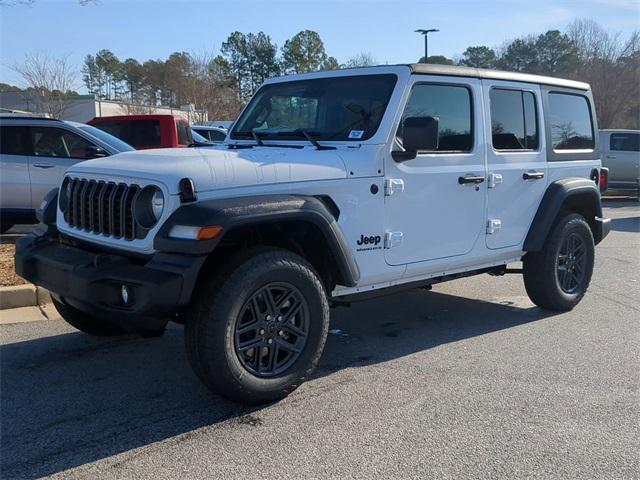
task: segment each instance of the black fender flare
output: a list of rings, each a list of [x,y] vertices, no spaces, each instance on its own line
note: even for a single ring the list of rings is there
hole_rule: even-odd
[[[579,205],[583,209],[593,213],[593,218],[586,218],[592,230],[595,243],[598,244],[608,233],[602,220],[602,209],[600,193],[596,184],[591,180],[580,177],[570,177],[553,182],[548,186],[530,227],[524,243],[523,250],[527,252],[536,252],[543,249],[545,242],[559,215],[565,209],[568,204]]]
[[[342,278],[340,283],[351,287],[356,285],[360,277],[359,269],[337,222],[335,205],[313,196],[286,194],[271,194],[267,195],[247,196],[207,200],[183,206],[177,209],[161,227],[154,240],[154,248],[159,251],[195,255],[205,255],[212,252],[228,232],[237,227],[255,225],[279,221],[300,220],[310,222],[320,230],[332,251]],[[222,226],[221,234],[210,240],[190,240],[171,238],[169,234],[173,225],[202,226]]]

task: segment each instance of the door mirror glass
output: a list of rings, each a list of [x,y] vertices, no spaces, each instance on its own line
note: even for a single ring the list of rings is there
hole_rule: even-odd
[[[435,151],[438,149],[439,135],[439,117],[427,116],[425,117],[409,117],[404,120],[403,125],[403,146],[405,150],[410,152],[427,151]]]

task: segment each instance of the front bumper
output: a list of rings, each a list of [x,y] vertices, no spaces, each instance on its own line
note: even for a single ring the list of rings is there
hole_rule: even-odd
[[[128,329],[151,328],[165,322],[188,304],[198,275],[206,257],[170,254],[159,252],[149,258],[139,259],[118,254],[95,251],[73,244],[59,236],[53,225],[45,229],[38,229],[35,234],[19,239],[16,244],[15,265],[18,274],[29,281],[50,290],[54,295],[70,305],[86,313],[122,324]],[[123,299],[123,286],[127,292],[127,300]]]

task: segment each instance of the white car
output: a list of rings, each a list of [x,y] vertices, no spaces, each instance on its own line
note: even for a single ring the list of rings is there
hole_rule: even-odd
[[[19,275],[50,290],[61,317],[81,330],[94,335],[113,335],[128,331],[159,335],[170,319],[184,323],[187,356],[196,374],[208,387],[232,399],[249,403],[269,402],[287,396],[309,376],[321,356],[328,331],[330,306],[473,275],[522,273],[527,294],[541,308],[562,311],[572,309],[586,293],[593,271],[595,247],[609,232],[609,221],[603,218],[599,188],[600,169],[595,112],[590,87],[584,83],[540,76],[423,64],[349,69],[269,79],[254,95],[229,133],[226,145],[211,148],[138,151],[76,165],[68,170],[58,192],[50,193],[40,215],[43,223],[34,236],[19,240],[15,259]],[[522,270],[508,267],[523,260]]]
[[[604,129],[599,131],[600,141],[600,151],[602,155],[602,161],[604,166],[609,168],[609,189],[615,191],[629,191],[640,195],[640,131],[636,130],[614,130]]]
[[[219,127],[199,125],[192,125],[192,130],[205,138],[209,141],[215,143],[223,143],[227,136],[227,130],[223,128]]]
[[[45,118],[18,116],[0,116],[0,221],[2,233],[17,223],[35,223],[35,211],[49,191],[59,185],[68,167],[81,161],[135,150],[131,146],[101,130],[86,124]]]

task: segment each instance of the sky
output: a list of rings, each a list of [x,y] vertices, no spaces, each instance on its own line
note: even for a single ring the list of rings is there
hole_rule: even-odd
[[[429,36],[429,54],[457,57],[469,46],[478,45],[499,46],[508,40],[531,33],[542,33],[551,29],[562,30],[576,18],[592,18],[609,31],[618,32],[625,38],[635,29],[640,29],[640,0],[609,0],[523,1],[515,0],[443,1],[303,0],[271,1],[227,0],[223,1],[133,0],[100,0],[95,4],[80,6],[77,0],[34,0],[32,5],[0,6],[0,82],[24,86],[19,76],[11,67],[21,62],[28,53],[67,56],[79,72],[85,55],[107,47],[122,60],[131,56],[142,62],[148,59],[164,59],[174,51],[198,52],[207,51],[217,52],[230,33],[237,30],[245,33],[263,31],[280,47],[294,34],[305,29],[316,30],[323,39],[327,53],[342,62],[362,52],[369,53],[379,64],[416,62],[423,54],[424,42],[414,30],[420,28],[437,28],[441,31]],[[80,73],[77,88],[82,91]],[[13,0],[0,0],[1,5]]]

